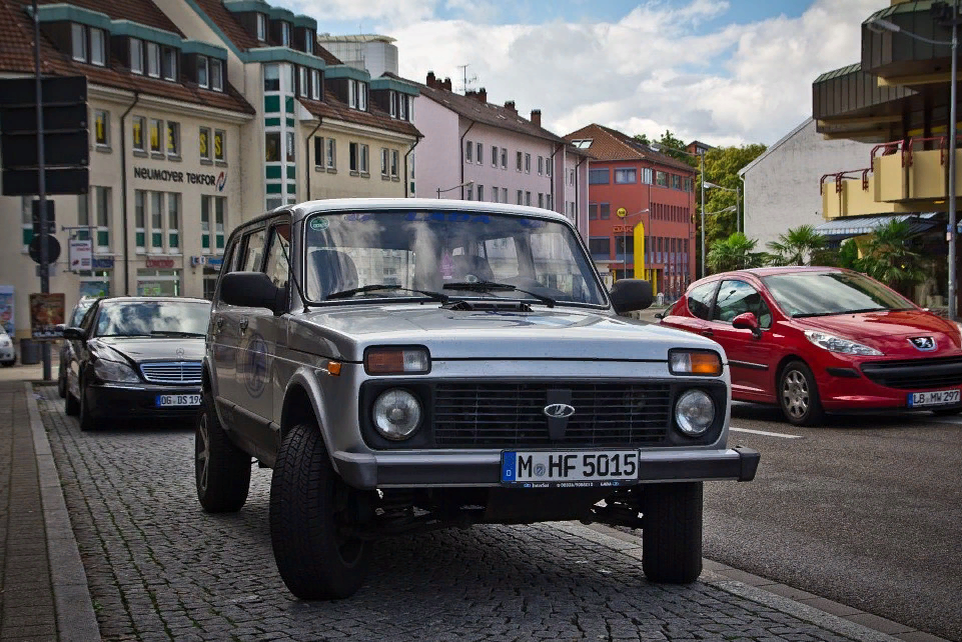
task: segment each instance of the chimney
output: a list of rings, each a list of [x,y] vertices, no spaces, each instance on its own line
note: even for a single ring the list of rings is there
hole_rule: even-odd
[[[451,77],[446,77],[443,82],[441,88],[447,91],[452,91],[452,82],[450,78]]]
[[[515,113],[517,113],[516,105],[515,101],[511,100],[512,101],[507,101],[504,103],[504,107],[509,110]]]
[[[487,97],[486,88],[482,87],[476,92],[477,99],[483,104],[487,103]]]
[[[540,109],[535,109],[531,111],[531,116],[530,121],[536,126],[540,128],[541,126],[541,116],[542,114]]]
[[[435,75],[433,71],[430,71],[427,73],[426,84],[428,87],[433,88],[437,86],[437,80]]]

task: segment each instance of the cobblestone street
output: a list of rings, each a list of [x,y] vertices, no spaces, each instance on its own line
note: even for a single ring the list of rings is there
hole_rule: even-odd
[[[370,580],[353,599],[337,602],[306,603],[295,601],[280,580],[274,564],[268,530],[269,470],[255,468],[249,500],[240,514],[215,517],[202,512],[195,496],[192,461],[193,433],[189,426],[121,427],[82,434],[74,420],[65,416],[54,387],[38,387],[40,409],[56,461],[104,640],[314,640],[348,638],[355,640],[641,640],[806,640],[891,639],[867,630],[801,620],[777,608],[723,589],[723,583],[702,582],[686,587],[660,587],[644,581],[637,547],[610,545],[619,541],[578,525],[556,524],[521,527],[484,526],[379,542]]]

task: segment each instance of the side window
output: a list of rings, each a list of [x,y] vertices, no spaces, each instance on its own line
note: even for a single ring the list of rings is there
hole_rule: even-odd
[[[692,289],[687,296],[687,302],[689,310],[695,317],[708,320],[711,307],[712,298],[717,282],[710,282]]]
[[[266,230],[262,228],[256,231],[250,233],[245,236],[243,251],[239,261],[238,267],[239,271],[260,271],[266,243]]]
[[[290,223],[282,223],[274,226],[271,231],[271,238],[265,271],[275,285],[284,289],[288,285],[289,271],[290,241]]]
[[[757,319],[761,328],[766,329],[770,327],[772,322],[771,311],[756,289],[744,281],[724,280],[719,290],[713,320],[722,322],[729,323],[737,316],[746,312],[752,312]]]
[[[87,310],[79,324],[79,326],[89,333],[92,325],[92,320],[96,313],[100,305],[94,304]]]

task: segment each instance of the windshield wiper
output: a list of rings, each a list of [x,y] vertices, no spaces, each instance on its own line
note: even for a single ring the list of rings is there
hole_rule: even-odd
[[[870,308],[849,310],[825,312],[797,314],[791,316],[793,318],[805,318],[831,316],[862,313],[869,312],[886,311],[893,310],[889,308],[880,307],[876,308]]]
[[[207,336],[203,333],[168,330],[155,330],[150,332],[150,336],[159,336],[182,337],[202,337]]]
[[[357,294],[381,290],[411,292],[421,294],[441,303],[445,303],[451,300],[449,296],[442,293],[424,290],[408,288],[392,284],[371,284],[368,285],[335,292],[326,296],[325,300],[348,298]]]
[[[519,288],[511,284],[493,282],[489,281],[476,281],[474,282],[463,282],[445,283],[442,289],[448,289],[483,292],[500,291],[515,291],[523,293],[533,297],[541,302],[550,308],[555,307],[556,301],[552,298]]]

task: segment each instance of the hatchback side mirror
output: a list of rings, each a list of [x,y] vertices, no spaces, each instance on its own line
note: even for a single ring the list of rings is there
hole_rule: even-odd
[[[223,276],[220,285],[220,298],[226,304],[245,307],[266,308],[277,314],[284,312],[284,306],[286,298],[286,289],[278,288],[264,272],[231,272]]]
[[[609,293],[609,297],[616,312],[620,314],[627,312],[646,309],[651,306],[653,299],[651,282],[645,280],[635,279],[622,279],[615,282]]]
[[[64,327],[62,331],[63,338],[69,340],[77,340],[81,341],[86,339],[86,333],[82,328],[78,327]]]
[[[757,339],[761,338],[762,332],[757,319],[753,312],[745,312],[735,317],[732,322],[733,329],[747,329],[752,331],[753,336]]]

